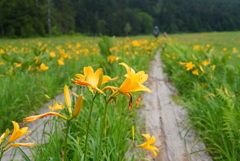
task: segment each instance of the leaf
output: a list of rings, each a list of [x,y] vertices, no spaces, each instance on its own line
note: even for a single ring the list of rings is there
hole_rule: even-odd
[[[25,161],[32,161],[30,159],[26,154],[21,148],[17,147],[17,149],[22,157],[23,157]]]
[[[112,54],[111,53],[110,49],[113,45],[112,39],[108,36],[100,36],[102,37],[102,41],[101,39],[98,43],[100,49],[100,53],[106,60],[108,56]]]
[[[222,61],[225,65],[227,61],[227,59],[228,61],[231,54],[230,53],[226,53],[222,58]]]

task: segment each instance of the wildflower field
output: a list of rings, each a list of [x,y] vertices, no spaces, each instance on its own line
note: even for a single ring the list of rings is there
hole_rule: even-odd
[[[148,71],[149,65],[157,50],[161,48],[161,59],[166,63],[164,68],[169,77],[171,82],[178,89],[178,96],[174,97],[175,101],[188,110],[190,123],[185,128],[194,128],[205,144],[208,152],[214,160],[221,160],[238,161],[240,157],[240,109],[239,105],[240,59],[240,32],[212,33],[170,35],[166,38],[155,39],[149,36],[143,36],[127,38],[120,38],[103,36],[98,38],[82,37],[68,37],[25,39],[0,39],[0,81],[1,85],[0,92],[1,97],[0,106],[0,133],[0,160],[8,149],[16,147],[25,160],[66,160],[81,161],[94,160],[118,161],[127,160],[145,160],[144,149],[151,151],[154,158],[160,150],[154,146],[155,137],[144,133],[144,127],[138,113],[138,109],[142,108],[141,97],[142,92],[153,92],[144,84],[148,79]],[[51,122],[52,132],[46,134],[49,138],[48,143],[36,144],[31,136],[24,143],[16,140],[28,133],[27,123],[40,119],[51,115],[53,119]],[[42,114],[37,113],[38,109],[62,91],[64,95],[64,100],[55,103],[49,107],[49,112]],[[28,146],[31,150],[31,156],[25,155],[20,146]]]
[[[65,37],[46,39],[35,39],[1,40],[0,55],[1,107],[0,111],[1,117],[0,123],[1,131],[0,146],[1,158],[8,149],[12,147],[31,146],[32,152],[31,157],[26,155],[18,148],[25,160],[124,160],[129,159],[134,160],[142,156],[133,154],[127,156],[126,153],[137,147],[145,148],[154,142],[155,138],[147,134],[141,136],[140,127],[143,128],[137,114],[137,110],[140,106],[141,99],[139,91],[151,92],[151,90],[142,84],[148,79],[148,74],[144,73],[148,68],[149,63],[156,51],[159,47],[161,42],[150,37],[130,38],[112,38],[105,36],[99,38],[85,38]],[[45,135],[50,136],[47,144],[35,145],[34,138],[30,138],[24,143],[14,143],[17,139],[30,132],[27,127],[27,123],[51,115],[55,116],[52,125],[52,132]],[[64,92],[64,100],[55,103],[49,107],[49,112],[40,115],[36,112],[46,102],[61,92]],[[145,138],[148,140],[145,144],[140,144],[139,139]],[[152,146],[155,157],[157,149]],[[14,129],[12,134],[9,129]]]
[[[166,65],[165,70],[176,88],[178,89],[179,97],[175,100],[187,109],[191,122],[189,126],[197,130],[198,134],[207,146],[207,150],[210,154],[213,160],[217,160],[240,161],[240,99],[239,95],[240,87],[240,32],[227,32],[225,33],[212,33],[176,35],[171,35],[171,41],[165,44],[164,50],[161,56]]]

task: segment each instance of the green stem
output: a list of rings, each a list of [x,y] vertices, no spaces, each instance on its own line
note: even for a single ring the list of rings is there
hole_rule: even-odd
[[[84,152],[85,150],[84,155],[84,161],[86,160],[87,149],[87,145],[89,132],[90,127],[89,129],[91,122],[91,116],[93,108],[93,104],[95,99],[97,95],[96,93],[93,97],[91,104],[90,111],[87,124],[87,130],[85,142],[85,146],[84,150],[85,148]]]
[[[106,128],[105,128],[107,123],[106,122],[106,118],[108,105],[108,101],[106,99],[105,102],[106,100],[104,115],[103,121],[103,125],[104,129],[103,127],[104,133],[105,135],[106,133]],[[102,144],[103,136],[103,132],[101,132],[100,141],[99,147],[99,151],[98,154],[99,152],[99,157],[98,157],[100,160],[100,156]]]
[[[107,130],[107,117],[105,116],[107,116],[108,102],[106,102],[106,104],[104,114],[104,134],[106,134]]]
[[[70,125],[70,121],[72,120],[67,120],[67,125],[65,138],[64,147],[64,160],[66,161],[67,159],[67,144],[68,134]]]
[[[6,142],[4,145],[0,147],[0,161],[1,161],[4,154],[4,152],[10,148],[10,146],[9,147],[7,147],[9,145],[9,142]],[[7,147],[7,148],[6,147]]]
[[[1,161],[3,156],[3,152],[1,152],[0,157],[0,161]]]

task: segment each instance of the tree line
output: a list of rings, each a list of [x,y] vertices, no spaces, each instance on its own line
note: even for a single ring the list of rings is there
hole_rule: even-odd
[[[80,33],[90,35],[98,35],[100,34],[121,36],[126,35],[151,34],[154,26],[159,26],[160,31],[172,33],[177,32],[194,32],[217,31],[227,31],[240,30],[240,0],[153,0],[20,0],[0,0],[0,37],[25,37],[70,34]]]

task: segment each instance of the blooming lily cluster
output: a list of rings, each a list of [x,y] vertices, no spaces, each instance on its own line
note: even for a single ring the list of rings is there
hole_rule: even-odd
[[[144,71],[135,72],[135,70],[130,67],[125,63],[121,62],[123,63],[118,63],[121,65],[125,67],[127,72],[124,76],[126,77],[124,81],[120,86],[120,87],[107,86],[102,89],[101,90],[101,85],[108,82],[109,81],[115,80],[117,78],[110,78],[109,76],[103,75],[102,70],[101,68],[97,70],[94,72],[93,68],[89,66],[90,67],[84,67],[84,75],[80,74],[76,74],[77,78],[72,80],[75,84],[84,86],[88,86],[90,90],[91,91],[95,90],[98,93],[105,95],[104,90],[110,89],[114,91],[109,97],[109,102],[120,94],[124,94],[130,97],[129,105],[128,109],[132,109],[132,97],[130,93],[130,92],[139,91],[144,91],[152,93],[150,89],[143,85],[143,83],[148,79],[148,75],[147,73],[146,75]],[[142,144],[137,146],[153,152],[153,157],[157,157],[157,152],[159,152],[158,148],[157,148],[151,145],[155,142],[156,138],[152,135],[151,139],[149,134],[143,134],[143,135],[147,140],[146,142]],[[134,131],[132,128],[133,137],[134,139]]]
[[[143,84],[148,78],[148,74],[144,74],[146,73],[144,71],[140,71],[136,73],[133,69],[126,64],[124,63],[119,63],[119,64],[124,66],[127,70],[127,74],[125,74],[126,79],[125,80],[121,85],[120,87],[107,86],[102,89],[100,89],[102,85],[103,84],[108,82],[109,81],[116,80],[117,78],[118,77],[112,78],[108,77],[110,76],[103,75],[102,71],[102,67],[94,72],[93,68],[89,66],[90,67],[84,67],[84,75],[80,74],[76,74],[77,79],[72,79],[73,82],[78,85],[87,86],[91,89],[89,90],[95,90],[99,93],[104,95],[106,94],[102,91],[109,89],[114,90],[116,91],[110,96],[109,101],[110,101],[115,97],[116,97],[121,93],[122,93],[130,97],[129,108],[131,108],[131,100],[132,96],[131,96],[130,92],[139,91],[144,91],[152,93],[150,89],[143,85]]]
[[[108,98],[108,104],[115,98],[119,95],[123,94],[130,97],[128,109],[132,109],[132,96],[130,92],[140,91],[144,91],[152,93],[150,89],[142,84],[148,79],[148,75],[143,71],[135,72],[135,70],[130,67],[125,63],[120,63],[120,65],[124,66],[127,72],[124,76],[126,78],[120,86],[121,87],[108,86],[102,87],[102,85],[110,81],[118,79],[118,77],[112,78],[106,75],[103,75],[103,69],[101,68],[94,71],[91,66],[85,67],[83,68],[84,74],[75,74],[76,78],[71,81],[77,85],[87,86],[89,90],[94,96],[101,95]],[[75,94],[78,98],[73,109],[72,106],[71,98],[68,86],[64,85],[64,98],[65,104],[54,102],[53,106],[48,106],[51,111],[43,114],[32,116],[27,117],[23,119],[23,123],[28,123],[41,118],[49,116],[56,116],[63,119],[67,122],[67,127],[71,126],[70,125],[70,121],[77,116],[80,112],[82,108],[83,96]],[[11,136],[7,142],[2,146],[10,132],[8,129],[0,138],[0,150],[1,154],[0,159],[2,158],[4,152],[11,147],[24,146],[34,146],[36,143],[13,143],[13,142],[27,133],[31,132],[26,130],[29,128],[25,127],[20,129],[18,124],[13,120],[14,130]],[[154,136],[150,137],[149,134],[142,134],[147,140],[146,142],[138,146],[153,152],[153,156],[156,157],[159,150],[152,145],[156,140]],[[63,156],[66,160],[67,153],[66,146],[67,148],[68,129],[66,132],[66,138],[64,147]],[[63,115],[58,112],[53,111],[65,109],[63,108],[67,108],[68,114]],[[88,126],[86,135],[85,146],[85,155],[87,151],[87,145],[89,128]],[[112,94],[107,95],[104,91],[110,89]],[[106,113],[105,111],[104,122],[104,127],[109,127],[106,125]],[[90,111],[89,118],[89,122],[90,124],[91,113]],[[105,131],[108,128],[104,128],[104,133]],[[134,131],[133,133],[133,141],[134,139]],[[107,112],[107,105],[105,110]],[[99,136],[102,137],[103,135]],[[98,148],[101,149],[101,147]],[[83,156],[86,157],[86,155]]]
[[[0,137],[0,161],[3,156],[4,152],[8,150],[9,148],[13,147],[17,147],[21,146],[28,147],[33,146],[37,143],[15,143],[13,142],[20,138],[24,135],[32,131],[27,131],[28,129],[28,127],[26,127],[20,128],[17,122],[13,121],[12,121],[14,128],[13,132],[8,140],[9,141],[6,141],[10,133],[10,131],[8,128]]]

